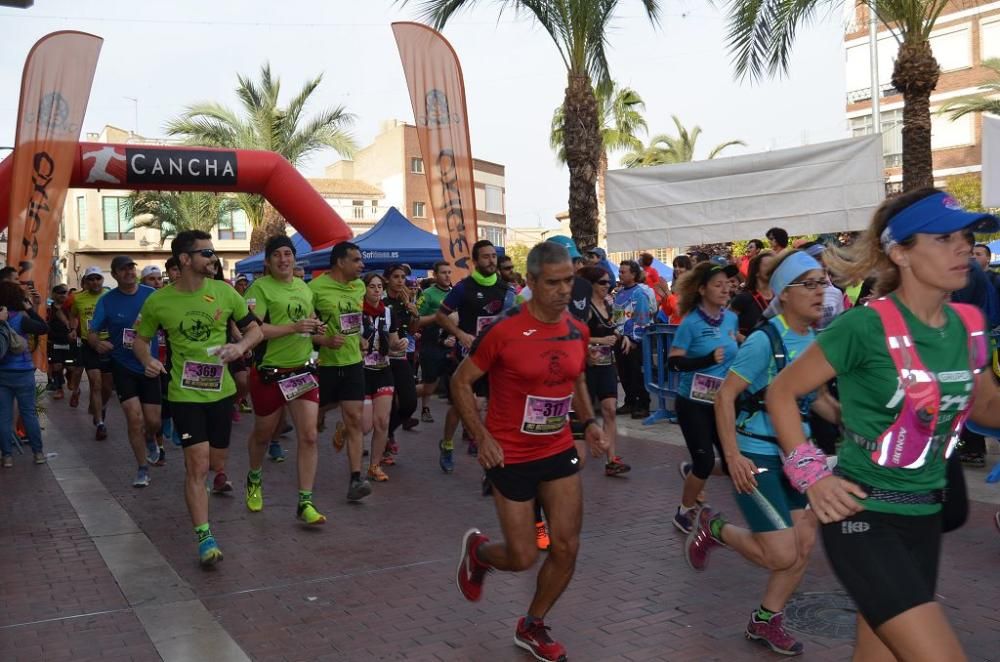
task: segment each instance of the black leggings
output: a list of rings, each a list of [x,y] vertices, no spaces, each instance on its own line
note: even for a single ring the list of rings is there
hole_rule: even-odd
[[[391,437],[400,424],[410,418],[416,410],[417,404],[417,398],[415,378],[412,365],[410,360],[390,360],[390,366],[392,370],[395,387],[393,399],[393,405],[390,415],[388,433]]]
[[[678,396],[675,403],[677,419],[691,457],[693,476],[705,481],[711,474],[715,464],[715,449],[718,449],[722,464],[723,472],[729,475],[717,430],[714,408],[711,404],[697,402]]]
[[[614,348],[618,371],[619,379],[625,394],[624,404],[639,409],[648,409],[650,405],[650,396],[645,386],[643,371],[643,356],[641,344],[635,344],[628,354],[623,354],[620,343]]]

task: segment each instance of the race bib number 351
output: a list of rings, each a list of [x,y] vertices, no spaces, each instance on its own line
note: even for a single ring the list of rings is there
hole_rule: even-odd
[[[571,407],[572,395],[564,398],[551,398],[529,395],[526,399],[521,431],[526,434],[537,435],[544,435],[551,434],[561,431],[565,425]]]

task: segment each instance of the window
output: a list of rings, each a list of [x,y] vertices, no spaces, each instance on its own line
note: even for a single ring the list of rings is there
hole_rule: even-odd
[[[425,218],[425,214],[426,206],[424,202],[413,202],[412,216],[415,218]]]
[[[363,219],[365,210],[364,207],[364,201],[360,200],[355,200],[352,202],[353,212],[353,218],[357,220]]]
[[[85,196],[77,196],[76,201],[76,205],[78,221],[78,238],[81,242],[86,241],[88,232],[87,223],[87,209]]]
[[[880,112],[880,119],[885,167],[896,167],[901,165],[902,161],[902,108]],[[872,134],[872,117],[870,114],[849,119],[852,137]]]
[[[133,240],[135,237],[131,220],[127,214],[127,198],[121,197],[106,196],[102,198],[103,234],[105,240]]]
[[[504,228],[495,226],[480,224],[478,227],[478,231],[479,239],[485,239],[497,246],[505,246],[505,235]]]
[[[980,56],[982,60],[993,58],[1000,58],[1000,20],[994,20],[987,22],[985,19],[981,24],[980,42],[981,50]]]
[[[946,115],[938,115],[935,108],[931,108],[931,115],[932,149],[936,150],[973,144],[973,115],[965,115],[952,122]]]
[[[488,213],[503,214],[503,192],[501,188],[496,186],[485,185],[485,209]]]
[[[378,201],[372,199],[369,214],[369,218],[378,218],[379,214],[378,213]]]
[[[245,213],[242,208],[222,213],[217,226],[219,240],[247,240],[247,218]]]
[[[931,48],[942,72],[951,71],[971,67],[972,63],[971,31],[968,23],[957,28],[950,28],[932,34],[929,40]]]
[[[410,162],[410,169],[411,173],[418,174],[424,174],[424,167],[422,158],[416,157],[411,157]]]

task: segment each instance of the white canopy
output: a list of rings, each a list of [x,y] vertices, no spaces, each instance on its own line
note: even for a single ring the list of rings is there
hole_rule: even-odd
[[[1000,207],[1000,117],[983,114],[982,141],[982,203],[985,208],[995,208]]]
[[[671,165],[614,170],[607,173],[607,219],[608,251],[625,251],[668,246],[684,246],[764,237],[769,227],[782,227],[791,235],[861,230],[868,226],[872,213],[885,196],[881,135],[869,136],[756,154]]]

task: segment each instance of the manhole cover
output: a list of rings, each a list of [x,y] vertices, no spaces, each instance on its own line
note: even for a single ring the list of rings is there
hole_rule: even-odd
[[[856,630],[856,607],[847,594],[840,592],[797,593],[787,604],[784,613],[784,624],[790,629],[809,634],[835,639],[851,640],[855,638]]]

